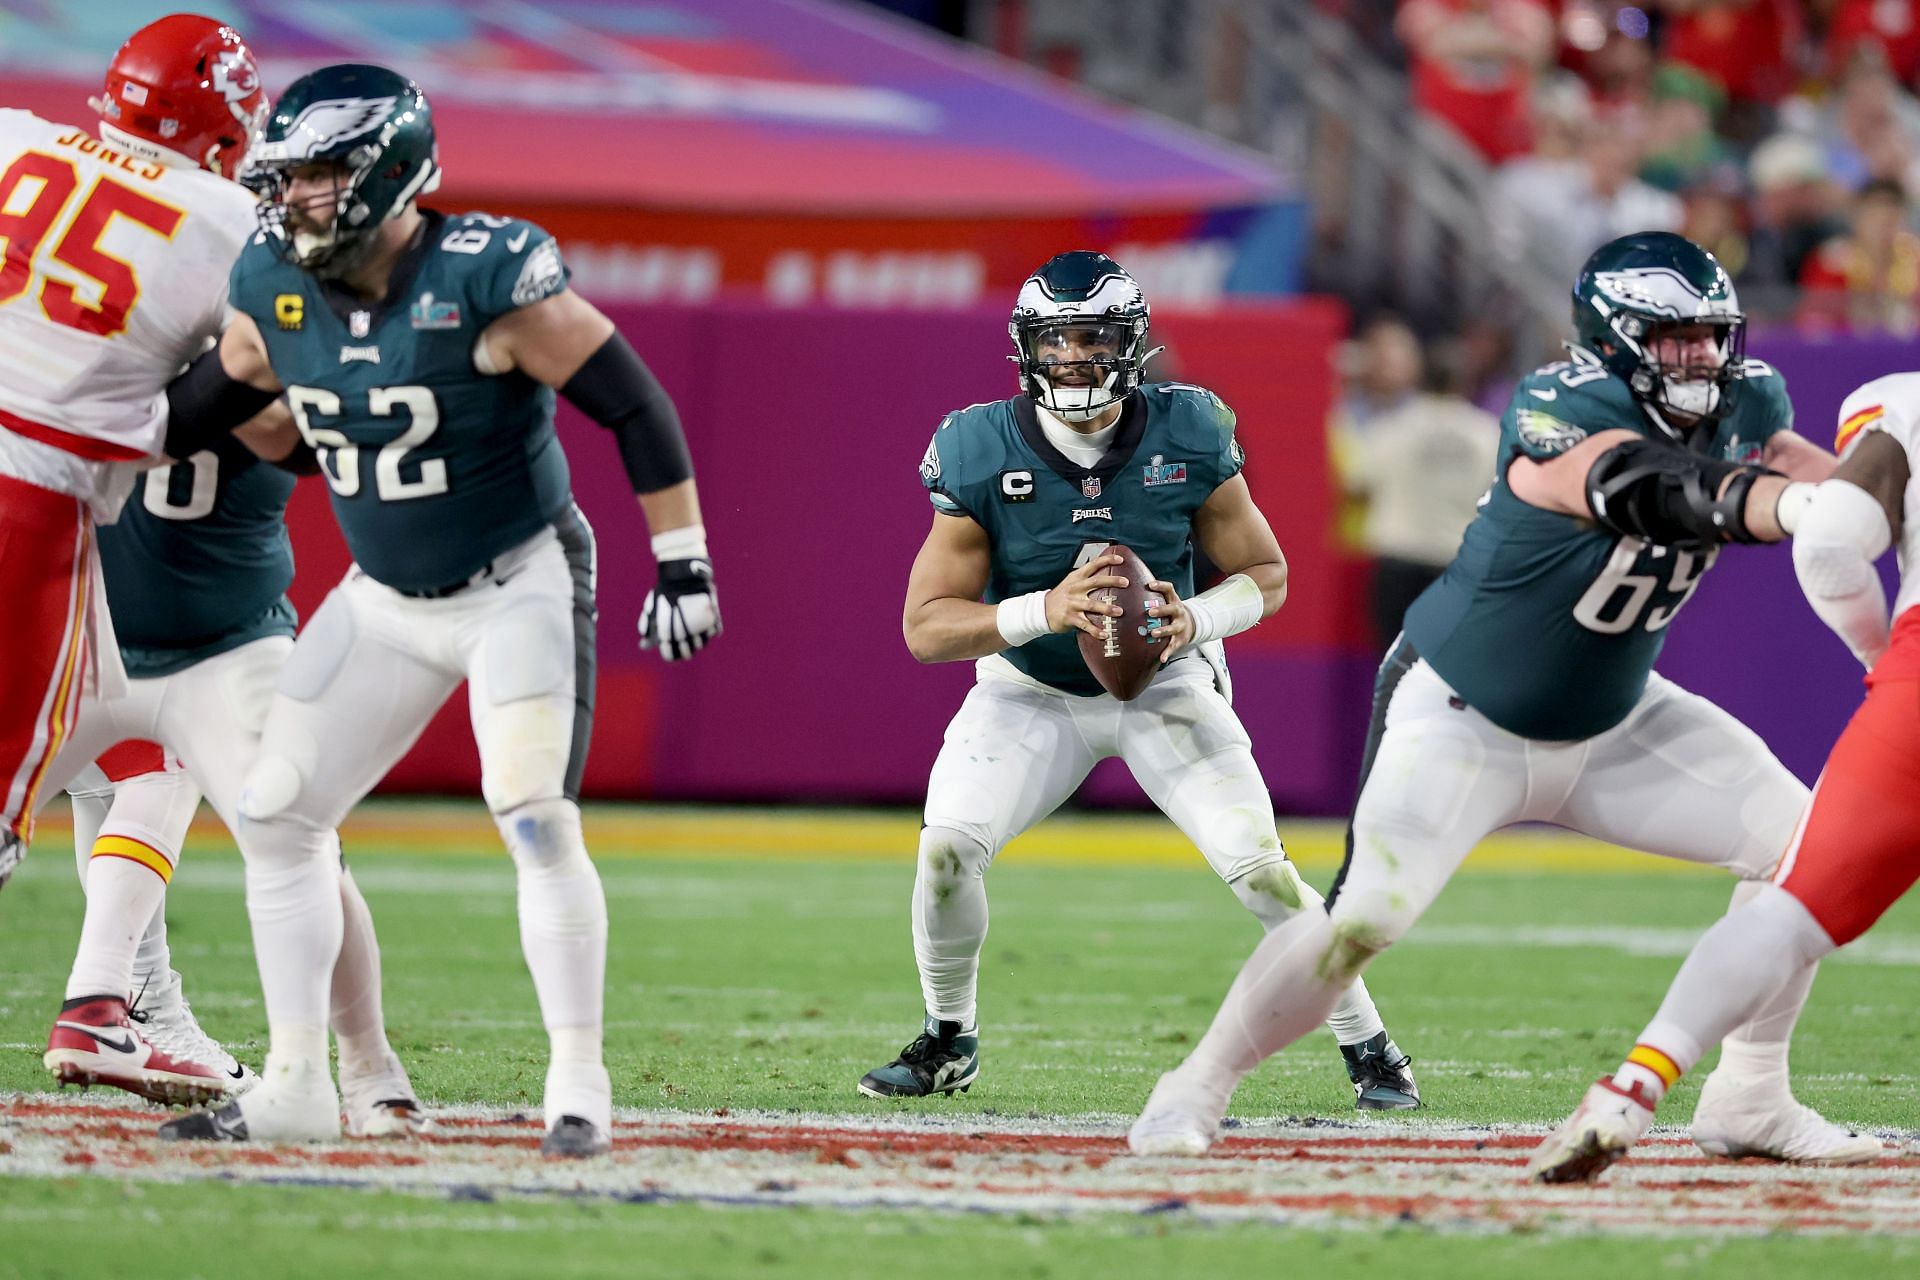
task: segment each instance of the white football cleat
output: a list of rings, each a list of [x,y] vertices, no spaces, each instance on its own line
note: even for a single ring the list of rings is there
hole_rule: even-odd
[[[380,1139],[417,1137],[431,1130],[432,1120],[418,1100],[407,1073],[395,1054],[388,1050],[378,1068],[370,1071],[353,1071],[343,1061],[341,1071],[341,1097],[344,1108],[346,1132],[352,1137]]]
[[[239,1098],[215,1110],[195,1112],[162,1125],[157,1134],[167,1140],[241,1142],[318,1142],[339,1140],[341,1129],[340,1104],[326,1063],[303,1063],[278,1069],[270,1058],[261,1082]]]
[[[1216,1137],[1231,1094],[1199,1084],[1178,1069],[1162,1075],[1128,1134],[1129,1149],[1137,1156],[1198,1156],[1206,1154]]]
[[[1791,1163],[1818,1165],[1852,1165],[1872,1162],[1886,1153],[1881,1141],[1833,1123],[1795,1099],[1782,1080],[1744,1081],[1717,1071],[1708,1077],[1694,1112],[1691,1131],[1695,1144],[1709,1155],[1730,1159],[1756,1157]]]
[[[1610,1078],[1602,1077],[1591,1086],[1572,1115],[1537,1148],[1526,1169],[1529,1181],[1548,1183],[1591,1182],[1625,1155],[1629,1148],[1643,1137],[1652,1124],[1655,1104],[1636,1086],[1631,1090],[1620,1089]]]
[[[128,1016],[148,1042],[175,1058],[210,1064],[218,1069],[226,1081],[228,1097],[237,1096],[253,1087],[259,1077],[203,1031],[183,995],[179,972],[168,969],[164,977],[146,985],[129,1009]]]

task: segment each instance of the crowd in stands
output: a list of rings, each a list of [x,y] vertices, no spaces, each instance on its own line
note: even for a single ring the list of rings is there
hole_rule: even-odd
[[[1912,333],[1920,326],[1920,238],[1914,230],[1920,171],[1920,0],[1397,0],[1321,0],[1362,29],[1390,28],[1406,63],[1416,106],[1448,125],[1495,169],[1488,193],[1489,229],[1506,251],[1527,255],[1544,270],[1568,278],[1591,249],[1616,234],[1655,227],[1679,231],[1712,248],[1734,274],[1750,315],[1819,331]]]

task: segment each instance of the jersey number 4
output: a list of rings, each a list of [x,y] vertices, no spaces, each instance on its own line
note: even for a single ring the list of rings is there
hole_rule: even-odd
[[[440,426],[439,408],[432,390],[424,386],[374,387],[367,391],[368,410],[374,417],[385,417],[403,408],[411,418],[407,431],[380,447],[374,461],[374,490],[380,501],[402,501],[438,495],[448,490],[446,460],[432,457],[417,462],[417,477],[408,480],[401,472],[405,456],[432,437]],[[363,488],[360,447],[338,429],[315,426],[310,419],[314,413],[335,419],[343,414],[341,396],[321,388],[290,386],[286,395],[301,436],[315,449],[330,487],[341,497],[355,497]]]
[[[1690,597],[1702,577],[1718,556],[1718,547],[1703,554],[1674,550],[1671,574],[1633,573],[1646,545],[1636,538],[1624,537],[1617,542],[1604,568],[1574,606],[1573,616],[1584,628],[1604,635],[1623,634],[1644,621],[1645,630],[1656,633],[1666,627]],[[1647,608],[1661,588],[1663,576],[1668,578],[1661,608]]]
[[[43,313],[56,324],[108,338],[122,332],[140,293],[139,283],[132,264],[103,252],[99,243],[117,216],[167,240],[174,237],[186,213],[102,176],[91,186],[49,254],[41,254],[43,243],[74,201],[81,179],[72,163],[40,152],[21,154],[0,176],[0,241],[5,241],[5,256],[0,262],[0,307],[24,295],[37,277],[41,281],[37,294]],[[24,189],[33,193],[23,206],[18,197]],[[98,295],[93,302],[82,296],[83,290]],[[64,270],[49,271],[50,263]]]

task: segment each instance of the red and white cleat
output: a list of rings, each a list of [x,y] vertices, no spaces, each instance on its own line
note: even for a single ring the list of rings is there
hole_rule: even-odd
[[[160,1103],[195,1105],[221,1100],[233,1092],[236,1083],[218,1063],[203,1062],[167,1051],[147,1039],[130,1022],[126,1002],[119,997],[99,996],[67,1001],[51,1031],[43,1064],[63,1084],[112,1086]]]
[[[1538,1147],[1526,1170],[1530,1181],[1548,1183],[1591,1182],[1625,1155],[1629,1148],[1641,1139],[1652,1125],[1655,1104],[1636,1086],[1633,1090],[1622,1089],[1604,1076],[1591,1086],[1572,1115]]]

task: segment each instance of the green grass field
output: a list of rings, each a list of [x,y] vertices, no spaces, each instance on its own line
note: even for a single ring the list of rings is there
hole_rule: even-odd
[[[1920,1242],[1869,1235],[1724,1240],[1452,1235],[1411,1227],[1371,1233],[1186,1223],[1177,1216],[1073,1218],[624,1204],[557,1196],[479,1204],[388,1192],[85,1178],[0,1180],[0,1276],[72,1274],[69,1243],[137,1240],[165,1275],[409,1274],[415,1276],[634,1274],[634,1259],[674,1259],[659,1275],[849,1275],[941,1267],[991,1276],[1249,1274],[1305,1258],[1316,1274],[1617,1274],[1627,1265],[1789,1274],[1840,1265],[1920,1262]],[[909,815],[729,814],[598,810],[589,821],[612,913],[606,1052],[621,1107],[914,1114],[927,1106],[857,1098],[853,1082],[914,1034],[920,1012],[906,919],[914,819]],[[1411,937],[1368,975],[1395,1039],[1414,1056],[1432,1122],[1552,1122],[1631,1044],[1691,941],[1726,905],[1728,880],[1559,840],[1518,837],[1467,868]],[[985,1071],[972,1093],[934,1103],[940,1114],[1033,1118],[1129,1115],[1202,1029],[1257,930],[1164,821],[1062,820],[1007,852],[988,877],[993,915],[981,990]],[[451,825],[440,808],[381,807],[345,839],[383,940],[390,1033],[425,1098],[537,1110],[546,1044],[517,944],[511,864],[491,845],[476,801]],[[1856,952],[1826,966],[1795,1042],[1801,1100],[1858,1125],[1901,1132],[1920,1125],[1912,964],[1920,958],[1920,908],[1904,903]],[[61,833],[50,827],[0,901],[10,966],[0,1005],[0,1097],[49,1087],[38,1060],[76,940],[82,905]],[[203,1026],[257,1066],[265,1034],[234,852],[211,828],[196,838],[169,899],[173,949]],[[1351,1091],[1325,1033],[1278,1055],[1236,1097],[1236,1115],[1350,1117]],[[1316,828],[1292,839],[1311,880],[1326,884],[1334,832]],[[1696,1087],[1687,1081],[1662,1119],[1683,1124]]]

